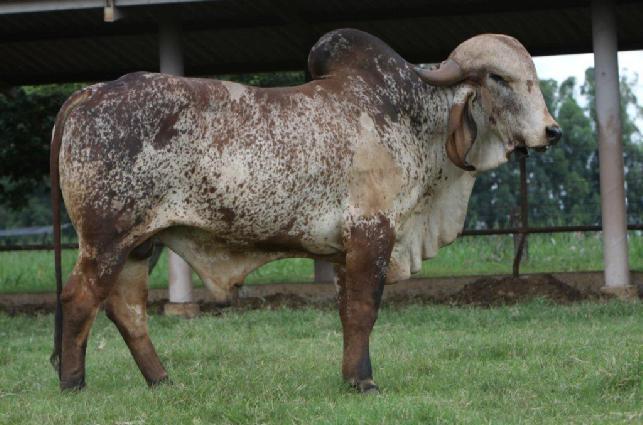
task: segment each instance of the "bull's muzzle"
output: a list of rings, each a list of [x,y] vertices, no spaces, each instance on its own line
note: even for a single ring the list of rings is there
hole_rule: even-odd
[[[554,145],[559,141],[562,136],[562,132],[561,128],[557,125],[553,125],[551,126],[547,126],[546,129],[546,138],[549,145]]]

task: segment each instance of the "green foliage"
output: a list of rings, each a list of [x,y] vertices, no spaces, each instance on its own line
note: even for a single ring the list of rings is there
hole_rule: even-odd
[[[490,309],[456,308],[429,305],[382,309],[370,341],[375,378],[383,392],[377,396],[358,395],[342,382],[340,373],[342,334],[337,312],[329,309],[285,309],[243,312],[227,311],[217,316],[204,315],[191,321],[154,315],[149,318],[151,336],[174,384],[148,389],[116,327],[100,312],[87,345],[87,389],[78,393],[59,393],[56,376],[47,359],[51,351],[52,315],[0,317],[0,424],[384,424],[631,424],[643,421],[640,350],[643,343],[643,308],[640,303],[585,303],[560,307],[538,300],[529,304]]]
[[[293,71],[291,72],[282,72],[270,73],[252,74],[230,75],[224,75],[218,76],[218,79],[235,81],[243,84],[261,87],[269,87],[292,86],[302,84],[305,82],[305,72]]]
[[[21,194],[24,198],[19,201],[23,205],[18,209],[10,208],[9,204],[4,205],[0,204],[0,228],[13,228],[28,227],[32,225],[39,224],[43,225],[51,223],[51,210],[49,202],[48,189],[48,182],[43,181],[43,186],[47,185],[47,190],[43,187],[39,187],[33,190],[29,196]],[[9,243],[5,237],[0,242]]]
[[[0,206],[7,206],[13,209],[26,206],[32,193],[42,193],[44,188],[48,188],[49,148],[51,133],[57,112],[67,97],[78,88],[77,84],[19,88],[9,97],[0,95],[0,162],[2,166],[0,173]]]
[[[628,204],[628,214],[631,222],[643,223],[643,139],[642,134],[636,124],[636,119],[643,119],[643,107],[639,104],[632,88],[638,83],[638,76],[630,80],[622,77],[620,82],[622,129],[622,138],[623,144],[626,187],[626,193]],[[587,97],[591,106],[595,105],[595,81],[593,68],[586,69],[585,83],[581,88],[581,93]],[[594,106],[588,110],[592,118],[596,122],[596,112]]]

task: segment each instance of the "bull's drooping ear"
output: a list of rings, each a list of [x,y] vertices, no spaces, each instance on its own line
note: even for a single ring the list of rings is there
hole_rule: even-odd
[[[429,84],[437,86],[451,86],[464,80],[465,76],[464,72],[457,62],[452,59],[447,59],[434,69],[424,69],[419,67],[415,67],[415,71],[422,80]]]
[[[471,114],[472,102],[474,101],[476,94],[475,90],[468,90],[461,100],[455,100],[449,113],[449,117],[446,147],[447,156],[455,165],[464,170],[473,172],[476,168],[467,162],[466,157],[474,143],[477,133],[476,123]]]

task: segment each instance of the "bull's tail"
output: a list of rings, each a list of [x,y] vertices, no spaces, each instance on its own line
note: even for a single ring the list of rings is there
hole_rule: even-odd
[[[57,116],[53,131],[50,150],[50,169],[52,214],[55,270],[56,288],[56,303],[54,337],[54,348],[50,361],[57,372],[60,379],[61,374],[62,358],[62,334],[63,316],[61,299],[62,289],[61,248],[61,200],[59,168],[59,156],[64,130],[64,124],[67,117],[73,108],[85,100],[89,94],[87,91],[83,90],[74,94],[64,103]]]

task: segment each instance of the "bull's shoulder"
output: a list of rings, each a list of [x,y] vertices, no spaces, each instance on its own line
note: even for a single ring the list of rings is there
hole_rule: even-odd
[[[405,67],[408,63],[389,46],[377,37],[359,30],[351,29],[339,29],[330,32],[321,37],[311,50],[308,57],[308,67],[312,78],[317,79],[343,74],[384,73],[393,72],[396,68]]]

